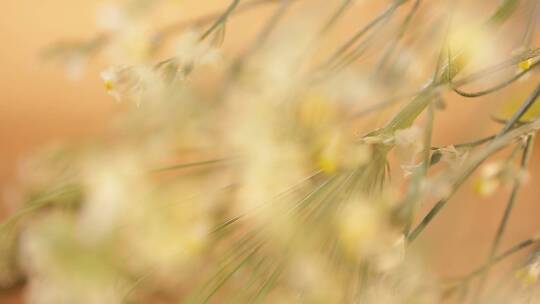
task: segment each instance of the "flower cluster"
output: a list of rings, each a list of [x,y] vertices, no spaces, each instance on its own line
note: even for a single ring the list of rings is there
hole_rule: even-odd
[[[491,48],[491,35],[516,9],[511,0],[503,1],[487,24],[476,27],[462,22],[450,32],[443,26],[431,26],[454,15],[422,1],[394,1],[383,13],[338,46],[328,43],[344,13],[363,5],[352,1],[282,1],[239,55],[224,54],[216,41],[224,39],[226,25],[235,13],[274,1],[232,1],[224,12],[154,35],[143,14],[161,1],[125,1],[124,6],[106,6],[102,11],[98,22],[107,35],[90,49],[85,42],[69,50],[105,49],[114,65],[101,73],[105,90],[117,100],[132,101],[138,106],[121,118],[109,137],[74,148],[55,148],[38,155],[21,170],[21,207],[0,226],[0,287],[25,279],[30,304],[90,303],[438,303],[468,288],[471,280],[504,257],[496,256],[498,243],[483,267],[447,288],[409,247],[462,184],[491,156],[507,147],[514,147],[511,157],[483,166],[476,186],[481,195],[490,194],[503,182],[519,187],[539,122],[520,122],[524,112],[518,109],[498,134],[469,143],[433,147],[434,120],[442,109],[443,92],[452,91],[467,97],[477,95],[460,90],[485,74],[471,71],[488,67],[504,51]],[[163,61],[155,58],[160,41],[174,34],[179,35],[171,56]],[[508,66],[532,72],[537,55],[517,54]],[[519,273],[526,282],[536,281],[539,271],[537,258]],[[423,219],[416,223],[417,210],[434,194],[439,200]],[[403,100],[409,101],[384,124],[395,103]],[[391,168],[398,166],[406,172],[391,180]],[[512,162],[522,152],[521,169]],[[402,9],[408,12],[401,22],[396,13]],[[523,248],[538,241],[532,238]],[[466,72],[474,76],[457,77]]]

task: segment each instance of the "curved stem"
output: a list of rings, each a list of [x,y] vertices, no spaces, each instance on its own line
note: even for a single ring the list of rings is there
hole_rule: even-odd
[[[450,81],[450,85],[453,91],[462,96],[472,98],[484,96],[497,91],[506,87],[510,85],[521,78],[532,70],[540,65],[540,61],[537,61],[527,69],[520,72],[509,79],[502,82],[488,89],[476,92],[468,92],[461,90]]]

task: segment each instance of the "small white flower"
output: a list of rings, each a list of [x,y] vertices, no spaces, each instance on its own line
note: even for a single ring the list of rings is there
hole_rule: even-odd
[[[480,195],[485,196],[491,195],[493,193],[503,184],[512,181],[520,177],[520,173],[512,165],[512,164],[506,161],[495,161],[487,164],[483,166],[480,172],[480,177],[475,181],[474,188]]]
[[[119,82],[118,68],[114,67],[112,67],[102,71],[100,75],[103,81],[104,86],[108,94],[109,94],[114,97],[117,101],[121,101],[121,95],[118,90]]]
[[[163,83],[153,69],[144,66],[138,67],[115,66],[107,69],[102,72],[101,75],[107,93],[112,96],[118,101],[124,100],[125,99],[135,101],[138,106],[141,100],[155,95],[163,88]]]

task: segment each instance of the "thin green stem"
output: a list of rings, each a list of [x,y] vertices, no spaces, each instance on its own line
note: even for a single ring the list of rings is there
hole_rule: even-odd
[[[271,16],[250,45],[241,55],[236,57],[236,60],[232,63],[231,68],[232,74],[237,74],[241,71],[243,63],[247,61],[257,50],[263,47],[268,39],[272,32],[278,24],[281,19],[285,14],[287,10],[293,2],[293,0],[281,0],[281,4],[276,10],[272,16]]]
[[[353,0],[343,0],[341,4],[336,11],[328,21],[322,28],[320,32],[322,34],[326,32],[334,25],[350,6],[353,2]]]
[[[404,235],[408,235],[413,223],[413,216],[418,204],[416,203],[420,195],[421,183],[426,176],[430,165],[431,157],[431,146],[433,130],[434,116],[433,104],[428,109],[428,115],[425,129],[424,138],[423,160],[421,165],[415,172],[413,176],[412,184],[403,203],[405,210],[405,224]]]
[[[323,65],[326,67],[332,65],[336,60],[359,40],[363,36],[381,22],[391,16],[397,8],[409,0],[397,0],[389,7],[365,26],[359,30],[347,41],[343,44],[327,59]]]
[[[447,293],[457,289],[469,283],[473,279],[491,269],[491,267],[511,256],[533,245],[538,243],[540,240],[540,236],[535,236],[519,243],[513,246],[502,253],[494,257],[492,260],[485,263],[481,266],[461,278],[454,284],[447,289]]]
[[[506,258],[518,252],[531,246],[539,241],[539,237],[534,237],[521,242],[515,245],[509,249],[498,255],[493,258],[492,261],[485,264],[465,277],[468,279],[475,277],[481,274],[490,269],[494,265],[502,261]]]
[[[216,283],[207,295],[202,302],[203,303],[208,303],[210,300],[224,284],[228,282],[230,278],[248,263],[256,254],[260,249],[263,245],[261,244],[259,245],[258,245],[231,270],[232,271],[227,272],[225,276],[220,280]]]
[[[203,40],[207,37],[215,30],[220,26],[226,22],[229,16],[236,8],[240,2],[240,0],[233,0],[231,3],[222,15],[213,23],[211,27],[206,30],[201,36],[200,39]]]
[[[487,75],[493,75],[493,73],[497,72],[506,68],[514,66],[523,61],[535,58],[540,55],[540,48],[536,48],[534,49],[525,51],[518,55],[512,57],[502,62],[466,76],[460,77],[459,79],[453,80],[453,85],[458,87],[479,80],[483,78]]]
[[[16,212],[1,222],[0,223],[0,231],[7,228],[11,225],[16,224],[19,220],[28,215],[54,202],[54,199],[60,196],[73,193],[77,193],[78,189],[71,186],[67,186],[50,192],[45,194],[30,201],[26,203],[27,207],[21,209]]]
[[[492,140],[495,139],[496,135],[492,135],[480,139],[469,142],[453,145],[457,148],[470,148],[475,147],[479,145],[483,144]]]
[[[507,227],[509,219],[516,202],[517,195],[521,186],[521,179],[519,176],[515,178],[509,199],[508,200],[503,216],[499,225],[492,244],[488,258],[488,263],[493,259],[494,259],[503,237]],[[520,164],[520,173],[526,169],[530,155],[531,149],[532,136],[528,136],[525,144],[523,148],[523,152]],[[474,299],[478,299],[481,295],[487,279],[489,271],[487,269],[481,277],[474,296]]]
[[[200,161],[184,163],[179,164],[155,169],[151,172],[160,172],[177,170],[190,168],[203,166],[217,164],[229,161],[232,159],[230,158],[217,158],[219,159],[215,159]]]
[[[540,6],[539,1],[535,0],[532,0],[532,8],[530,11],[530,15],[529,17],[527,26],[522,40],[525,47],[525,48],[529,48],[532,43],[537,22],[538,13]]]
[[[499,137],[506,133],[511,129],[513,128],[515,124],[519,122],[519,121],[536,101],[540,95],[540,84],[538,84],[534,91],[529,96],[523,103],[510,119],[505,126],[497,135],[497,137]]]
[[[407,30],[408,29],[413,18],[412,18],[418,10],[421,4],[421,0],[415,0],[413,6],[409,12],[400,26],[398,32],[396,36],[387,47],[384,52],[375,69],[376,75],[382,72],[385,66],[389,60],[392,55],[398,44],[402,39]]]

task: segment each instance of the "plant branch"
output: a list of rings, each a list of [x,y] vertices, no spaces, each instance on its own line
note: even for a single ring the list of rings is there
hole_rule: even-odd
[[[516,139],[520,137],[536,131],[540,128],[540,119],[532,121],[532,122],[505,132],[496,138],[485,148],[474,155],[464,164],[463,169],[455,176],[451,191],[448,195],[436,203],[432,209],[427,214],[416,227],[407,237],[409,243],[413,242],[423,231],[446,204],[450,198],[472,173],[489,157],[515,141]],[[540,85],[531,96],[537,95],[538,90],[540,94]]]

